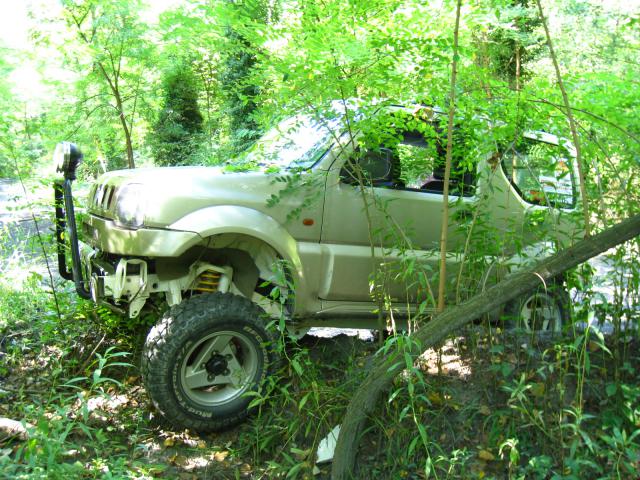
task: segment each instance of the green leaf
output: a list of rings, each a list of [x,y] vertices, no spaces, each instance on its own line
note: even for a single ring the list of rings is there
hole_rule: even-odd
[[[302,376],[303,375],[303,371],[302,367],[296,358],[294,358],[291,360],[291,364],[295,371],[299,376]]]
[[[301,412],[304,406],[307,402],[311,393],[312,392],[309,392],[303,396],[298,405],[298,410]]]

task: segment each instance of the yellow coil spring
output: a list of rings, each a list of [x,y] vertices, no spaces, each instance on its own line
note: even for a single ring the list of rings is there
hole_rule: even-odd
[[[194,286],[192,290],[199,292],[216,292],[218,291],[221,275],[221,273],[216,271],[210,270],[202,272],[194,282]]]

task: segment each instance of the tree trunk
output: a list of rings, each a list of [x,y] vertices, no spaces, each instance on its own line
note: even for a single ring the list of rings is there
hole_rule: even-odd
[[[127,123],[124,111],[124,105],[118,83],[118,76],[117,72],[114,72],[114,79],[112,80],[103,64],[100,62],[96,62],[103,76],[108,84],[116,103],[116,108],[118,115],[125,137],[126,151],[128,168],[133,169],[136,167],[135,166],[132,143],[131,132]]]
[[[118,82],[120,75],[120,66],[116,69],[114,66],[112,57],[111,65],[113,67],[113,78],[110,76],[102,62],[98,60],[95,61],[110,89],[116,101],[116,107],[120,122],[122,126],[125,137],[127,160],[128,167],[132,169],[135,167],[131,133],[133,128],[133,120],[135,109],[131,116],[131,128],[127,123],[124,111],[124,104]],[[73,13],[70,12],[72,18],[77,29],[78,34],[85,44],[89,46],[93,44],[93,37],[89,38],[82,32],[82,24],[89,13],[94,14],[95,12],[90,7],[81,18],[76,17]],[[122,58],[120,55],[119,66]]]
[[[442,312],[445,307],[446,267],[447,246],[449,219],[449,186],[452,164],[453,136],[456,93],[456,86],[459,30],[461,7],[462,0],[457,0],[456,15],[454,34],[454,42],[452,60],[452,71],[450,85],[450,90],[448,120],[446,153],[444,183],[443,192],[443,203],[440,245],[439,281],[438,294],[437,311]]]
[[[427,349],[444,340],[451,333],[468,323],[535,288],[542,282],[548,284],[551,280],[567,270],[611,248],[640,235],[640,215],[636,215],[594,236],[587,238],[528,269],[512,274],[502,281],[464,303],[447,309],[410,336],[415,341],[409,342],[413,349],[409,352],[413,361]],[[392,351],[375,362],[366,378],[356,391],[349,404],[343,420],[335,451],[332,469],[332,480],[348,479],[352,477],[359,441],[364,429],[367,418],[373,411],[382,392],[390,387],[394,378],[405,369],[404,352]]]
[[[515,90],[519,92],[521,89],[520,81],[521,77],[521,61],[520,48],[521,48],[519,44],[516,44],[515,51],[516,62],[515,79]]]
[[[118,107],[120,111],[119,113],[119,117],[123,130],[125,137],[126,149],[128,168],[133,169],[135,168],[135,164],[132,143],[131,132],[127,124],[126,118],[122,110],[123,106],[118,94],[117,101]]]

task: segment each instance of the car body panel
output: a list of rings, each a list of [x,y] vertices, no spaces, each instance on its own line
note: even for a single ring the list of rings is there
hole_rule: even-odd
[[[85,231],[89,243],[99,252],[126,257],[175,258],[196,247],[227,248],[216,244],[216,239],[229,235],[245,236],[263,242],[288,263],[296,293],[292,316],[320,318],[329,315],[371,315],[373,284],[383,282],[389,301],[399,312],[409,310],[436,289],[444,195],[419,188],[391,187],[373,184],[364,187],[368,207],[365,211],[362,187],[343,180],[343,168],[360,154],[353,146],[357,141],[357,135],[335,135],[312,167],[303,171],[281,170],[259,167],[257,171],[240,172],[221,167],[169,167],[109,172],[100,178],[91,192]],[[526,202],[505,173],[496,154],[489,154],[484,158],[472,160],[476,167],[474,188],[469,194],[452,191],[449,198],[448,276],[455,277],[464,264],[469,227],[478,211],[494,230],[496,238],[490,255],[515,264],[519,261],[514,244],[501,243],[501,238],[517,235],[523,245],[534,245],[544,237],[565,245],[581,233],[581,227],[571,215],[572,209],[550,208]],[[118,206],[123,203],[128,184],[139,187],[136,206],[143,214],[143,227],[133,228],[119,223]],[[416,261],[427,274],[430,285],[419,284],[414,277],[400,275],[403,260]],[[557,145],[559,141],[548,133],[529,137]],[[172,291],[172,299],[180,298],[180,294]],[[402,243],[403,252],[395,249]]]
[[[119,255],[157,257],[169,257],[178,256],[185,252],[190,246],[201,240],[196,232],[147,228],[134,230],[123,228],[110,219],[102,218],[95,215],[89,215],[84,219],[83,231],[88,243],[99,250]]]

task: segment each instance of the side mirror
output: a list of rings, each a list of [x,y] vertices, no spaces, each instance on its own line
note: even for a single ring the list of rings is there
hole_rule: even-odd
[[[83,158],[83,155],[79,149],[75,144],[68,142],[60,142],[56,147],[53,157],[54,164],[57,172],[63,173],[65,179],[70,180],[76,180],[76,171]]]

